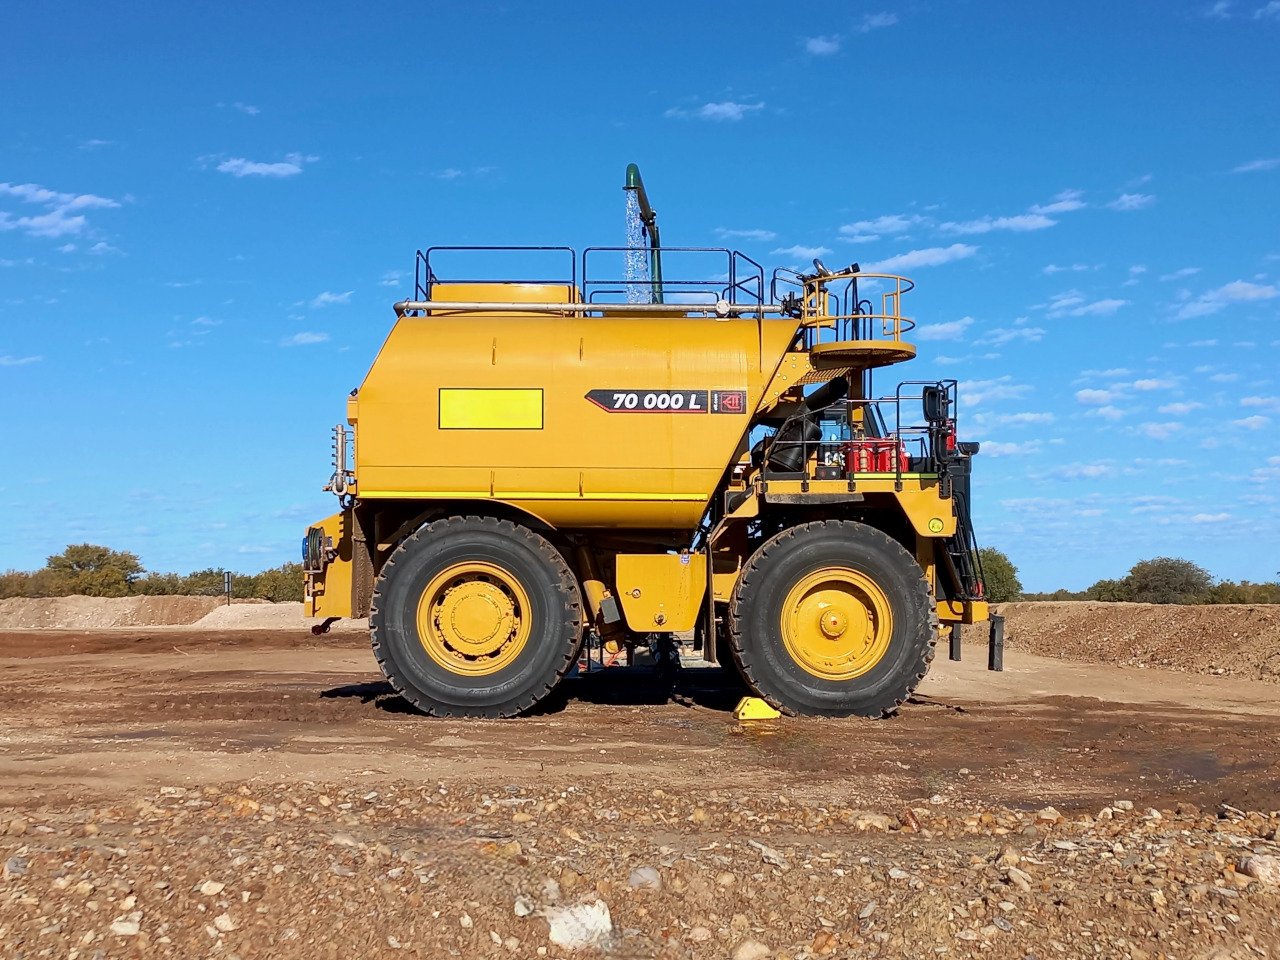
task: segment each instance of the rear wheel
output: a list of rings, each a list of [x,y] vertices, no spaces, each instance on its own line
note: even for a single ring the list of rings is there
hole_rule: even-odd
[[[539,534],[503,519],[468,517],[440,520],[422,528],[399,545],[384,566],[375,585],[370,621],[373,650],[384,674],[398,693],[424,713],[439,716],[507,717],[526,711],[549,694],[571,666],[581,644],[581,599],[576,580],[558,551]]]
[[[920,566],[898,542],[872,527],[846,520],[807,523],[782,531],[761,546],[745,565],[734,591],[729,610],[730,643],[735,660],[749,686],[780,709],[805,714],[884,716],[904,702],[927,672],[937,638],[932,619],[932,599]]]

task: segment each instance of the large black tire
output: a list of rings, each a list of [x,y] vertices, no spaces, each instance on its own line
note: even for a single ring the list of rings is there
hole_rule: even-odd
[[[582,603],[577,581],[559,552],[541,535],[509,521],[485,517],[454,517],[432,522],[404,540],[384,564],[374,588],[370,620],[373,652],[386,678],[403,698],[429,716],[507,718],[527,711],[552,692],[574,662],[582,643]],[[424,591],[442,571],[467,563],[492,564],[516,581],[527,596],[529,609],[518,611],[529,623],[529,636],[512,661],[485,675],[462,675],[441,665],[428,651],[420,635],[417,610]]]
[[[749,686],[768,702],[790,714],[881,716],[895,712],[924,677],[933,658],[936,639],[933,603],[922,569],[902,545],[876,528],[850,521],[811,522],[786,529],[763,544],[746,563],[731,598],[729,613],[729,643],[735,662]],[[830,680],[807,670],[787,649],[782,636],[782,618],[788,593],[805,578],[831,566],[855,570],[874,581],[882,592],[892,614],[892,629],[883,656],[862,675],[846,680]]]

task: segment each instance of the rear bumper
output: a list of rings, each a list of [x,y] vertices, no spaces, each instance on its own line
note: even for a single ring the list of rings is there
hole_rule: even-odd
[[[938,617],[941,622],[948,623],[974,624],[989,619],[989,607],[987,602],[983,600],[955,601],[948,600],[939,600],[937,604]]]

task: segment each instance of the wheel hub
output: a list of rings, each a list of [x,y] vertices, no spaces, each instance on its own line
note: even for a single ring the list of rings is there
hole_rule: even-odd
[[[511,637],[515,619],[514,603],[497,585],[474,579],[449,588],[436,611],[436,625],[446,636],[450,643],[462,652],[477,656],[492,655]]]
[[[866,673],[880,662],[888,648],[893,628],[891,609],[886,594],[873,579],[861,571],[840,567],[829,567],[810,573],[795,584],[788,594],[782,608],[781,630],[784,647],[798,665],[813,676],[832,681],[847,681]]]
[[[473,676],[491,675],[510,665],[523,650],[530,634],[528,597],[518,579],[504,568],[485,562],[470,562],[450,566],[432,578],[423,592],[418,605],[417,623],[420,642],[432,659],[454,673]]]
[[[829,639],[837,639],[843,635],[848,628],[849,619],[847,614],[834,606],[831,606],[821,612],[820,619],[820,629]]]

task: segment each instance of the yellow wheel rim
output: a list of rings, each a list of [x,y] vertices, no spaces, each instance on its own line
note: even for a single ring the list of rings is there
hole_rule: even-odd
[[[788,593],[781,612],[781,630],[784,646],[792,660],[813,676],[829,681],[847,681],[863,675],[879,663],[888,649],[893,631],[892,611],[887,596],[874,579],[859,571],[842,567],[828,567],[805,576]]]
[[[517,579],[505,569],[494,564],[476,561],[455,564],[438,573],[426,586],[418,603],[416,621],[420,642],[433,661],[453,673],[468,676],[485,676],[495,674],[510,665],[523,651],[531,632],[530,605],[527,593]]]

